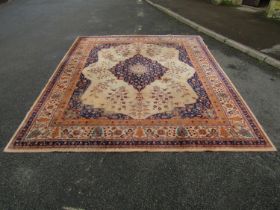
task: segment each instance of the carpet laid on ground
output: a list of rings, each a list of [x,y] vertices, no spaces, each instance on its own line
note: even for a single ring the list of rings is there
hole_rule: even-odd
[[[214,151],[274,151],[275,148],[246,104],[216,61],[208,50],[201,37],[197,36],[98,36],[94,37],[78,37],[63,59],[22,123],[5,149],[6,152],[48,152],[52,151],[101,152],[123,152],[142,151],[153,152]]]

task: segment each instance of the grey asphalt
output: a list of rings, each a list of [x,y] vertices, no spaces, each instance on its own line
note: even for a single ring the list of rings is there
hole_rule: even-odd
[[[280,208],[280,153],[147,153],[60,153],[10,154],[2,152],[5,146],[67,50],[78,35],[141,34],[199,34],[139,0],[66,0],[13,0],[8,3],[0,5],[0,170],[0,210],[61,209],[127,209],[208,209],[222,210],[229,209],[258,209],[263,210]],[[257,61],[206,36],[202,35],[209,48],[243,96],[277,147],[280,148],[280,71]]]

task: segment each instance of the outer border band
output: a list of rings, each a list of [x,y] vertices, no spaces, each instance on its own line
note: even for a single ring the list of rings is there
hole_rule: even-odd
[[[186,151],[193,152],[219,151],[238,152],[255,152],[272,151],[276,151],[276,148],[273,144],[252,112],[248,106],[245,101],[236,89],[228,77],[224,72],[207,47],[200,36],[186,35],[112,35],[108,36],[80,36],[76,38],[74,42],[61,61],[51,77],[48,81],[38,97],[13,136],[4,150],[6,152],[188,152]],[[45,146],[40,148],[36,147],[35,148],[27,147],[13,147],[12,145],[14,142],[16,136],[30,117],[39,100],[43,97],[46,91],[49,86],[54,80],[58,75],[59,71],[68,60],[71,53],[75,49],[79,42],[83,38],[88,38],[113,37],[157,37],[161,36],[170,37],[196,37],[207,56],[211,61],[217,68],[216,70],[221,74],[230,85],[233,89],[235,93],[240,99],[243,105],[247,110],[252,118],[256,123],[270,145],[265,146],[265,147],[261,145],[259,146],[254,145],[250,146],[249,145],[243,146],[239,145],[233,146],[224,146],[220,147],[215,145],[212,146],[206,145],[193,146],[172,148],[168,147],[164,148],[160,148],[156,146],[152,147],[147,146],[143,147],[131,148],[102,148],[90,147],[84,148],[83,146],[75,147],[68,146],[50,147]]]

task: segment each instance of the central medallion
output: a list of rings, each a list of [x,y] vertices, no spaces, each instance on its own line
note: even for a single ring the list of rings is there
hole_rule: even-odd
[[[186,63],[180,60],[180,53],[178,49],[171,47],[149,44],[128,44],[130,45],[113,46],[99,50],[96,56],[97,61],[85,67],[82,72],[85,78],[89,80],[84,91],[81,96],[77,96],[81,101],[80,106],[82,107],[81,116],[86,118],[121,119],[132,119],[169,118],[173,116],[180,118],[186,118],[188,113],[195,115],[192,110],[195,109],[200,113],[200,106],[195,104],[199,100],[199,96],[194,88],[193,81],[196,70]],[[73,94],[75,98],[77,94]]]
[[[114,67],[110,70],[117,78],[123,80],[134,87],[134,88],[140,92],[142,90],[148,85],[155,81],[155,80],[159,79],[164,75],[167,70],[167,69],[156,61],[154,61],[139,54],[136,55],[119,63]]]

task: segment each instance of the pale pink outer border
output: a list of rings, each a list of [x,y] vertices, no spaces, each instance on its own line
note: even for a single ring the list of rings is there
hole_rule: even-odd
[[[62,59],[50,78],[37,98],[16,131],[6,146],[3,152],[16,153],[51,152],[218,152],[216,151],[223,152],[269,152],[278,151],[253,113],[247,104],[234,85],[213,56],[208,47],[204,42],[201,36],[195,35],[106,35],[104,36],[79,36],[75,39],[73,43]],[[76,45],[79,40],[83,38],[89,38],[112,37],[150,37],[157,36],[176,37],[180,36],[185,37],[198,37],[202,43],[206,46],[205,48],[213,61],[217,66],[224,76],[229,82],[237,94],[240,98],[242,102],[246,107],[257,124],[271,145],[271,147],[262,147],[260,146],[252,148],[228,147],[201,147],[169,148],[134,148],[77,148],[72,148],[68,147],[64,148],[59,147],[47,148],[17,148],[19,149],[9,147],[13,142],[16,135],[25,122],[28,118],[33,109],[43,94],[49,83],[54,77],[57,71],[61,66],[72,50]]]

